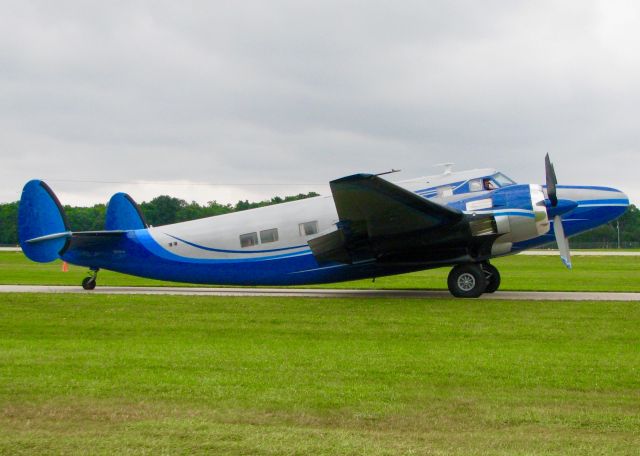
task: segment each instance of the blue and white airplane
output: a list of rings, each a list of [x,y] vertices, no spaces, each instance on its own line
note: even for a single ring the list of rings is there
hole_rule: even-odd
[[[127,194],[117,193],[109,201],[104,231],[75,232],[70,229],[60,202],[50,188],[42,180],[31,180],[23,189],[19,209],[19,238],[23,253],[33,261],[48,262],[58,259],[91,269],[81,285],[86,289],[94,289],[98,270],[104,269],[155,279],[204,284],[257,285],[295,285],[333,282],[377,277],[446,266],[452,267],[448,280],[449,291],[456,297],[475,297],[496,291],[500,284],[499,272],[489,261],[493,258],[520,252],[556,240],[565,266],[572,268],[567,238],[611,221],[623,214],[630,202],[625,194],[613,188],[590,186],[559,186],[547,154],[546,161],[546,185],[517,184],[503,174],[491,169],[455,172],[392,183],[377,175],[358,174],[331,181],[331,195],[158,227],[147,226],[138,205]]]

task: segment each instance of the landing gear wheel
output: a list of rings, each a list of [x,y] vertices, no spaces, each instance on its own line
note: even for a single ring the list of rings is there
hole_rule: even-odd
[[[498,269],[494,266],[488,263],[483,263],[482,268],[485,273],[487,284],[485,289],[485,293],[493,293],[498,290],[501,282],[501,278]]]
[[[487,286],[487,281],[485,273],[479,265],[475,264],[462,264],[454,267],[451,271],[448,277],[448,287],[452,295],[456,297],[469,298],[477,298],[484,292]]]
[[[87,290],[91,290],[95,289],[97,281],[97,276],[99,269],[95,268],[97,269],[90,269],[89,274],[89,276],[84,278],[82,281],[82,285],[83,289]]]
[[[87,277],[82,280],[82,285],[83,289],[87,290],[91,290],[95,289],[96,285],[96,281],[95,278],[91,277]]]

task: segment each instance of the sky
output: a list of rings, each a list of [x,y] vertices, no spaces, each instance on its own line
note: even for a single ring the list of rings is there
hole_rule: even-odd
[[[327,194],[330,180],[358,172],[383,172],[393,168],[403,170],[389,179],[406,179],[442,172],[439,163],[455,162],[454,170],[495,167],[519,182],[544,182],[544,154],[550,153],[560,184],[608,185],[624,190],[634,204],[640,204],[640,1],[545,1],[420,1],[284,0],[228,2],[218,1],[0,1],[0,198],[0,202],[17,201],[24,183],[33,178],[46,179],[64,204],[87,205],[107,202],[112,193],[124,190],[140,203],[164,193],[198,203],[252,200],[311,191]]]

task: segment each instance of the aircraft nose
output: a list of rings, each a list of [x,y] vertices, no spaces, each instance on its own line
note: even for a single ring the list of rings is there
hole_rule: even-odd
[[[617,194],[619,199],[622,201],[624,201],[624,204],[627,208],[629,205],[629,199],[627,195],[623,192],[619,190],[617,190]]]
[[[616,207],[623,207],[625,210],[629,205],[629,198],[625,193],[620,190],[616,189],[611,189],[611,194],[606,196],[605,204]]]
[[[615,188],[603,187],[582,188],[579,195],[576,199],[579,208],[588,210],[594,215],[601,219],[602,222],[608,222],[618,217],[624,213],[629,205],[629,198],[625,193]]]

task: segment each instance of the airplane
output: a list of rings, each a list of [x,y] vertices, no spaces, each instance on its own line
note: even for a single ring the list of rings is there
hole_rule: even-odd
[[[82,282],[83,289],[92,290],[96,287],[98,270],[104,269],[147,278],[199,284],[262,286],[279,286],[327,283],[385,276],[441,267],[452,267],[446,284],[454,297],[473,298],[498,290],[501,280],[499,271],[489,260],[556,241],[563,262],[571,270],[570,250],[567,238],[611,221],[623,214],[629,204],[628,197],[621,191],[610,187],[558,185],[554,168],[547,153],[545,160],[546,185],[516,183],[502,173],[492,169],[453,172],[448,167],[442,175],[405,180],[393,183],[376,174],[357,174],[330,181],[331,195],[322,196],[164,226],[151,227],[146,223],[139,207],[127,193],[116,193],[108,203],[104,231],[75,232],[71,230],[60,202],[48,185],[41,180],[31,180],[24,186],[19,206],[19,241],[25,255],[35,262],[48,262],[60,259],[68,263],[89,268],[89,274]]]

